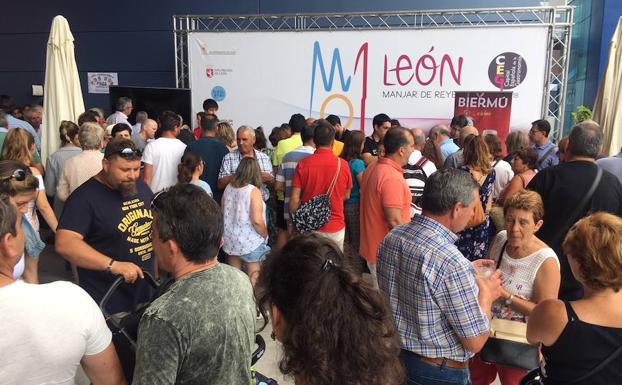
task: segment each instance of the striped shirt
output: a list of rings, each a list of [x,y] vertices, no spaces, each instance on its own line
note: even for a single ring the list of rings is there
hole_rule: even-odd
[[[433,173],[437,171],[437,169],[433,162],[422,156],[421,151],[415,150],[411,155],[407,164],[403,168],[403,174],[412,196],[411,209],[411,217],[415,214],[421,214],[420,199],[423,194],[423,192],[427,178]]]
[[[404,349],[431,358],[441,357],[463,362],[474,356],[460,343],[460,338],[468,339],[487,334],[490,328],[487,316],[481,309],[478,303],[479,290],[475,280],[475,270],[468,260],[462,255],[454,244],[459,237],[433,219],[416,214],[410,223],[393,229],[381,244],[378,251],[377,274],[380,290],[387,295]]]
[[[292,180],[293,180],[298,162],[306,158],[315,152],[315,148],[308,146],[301,146],[296,149],[286,154],[282,159],[276,177],[277,182],[285,183],[284,212],[284,216],[286,220],[289,220],[289,204],[292,188]]]

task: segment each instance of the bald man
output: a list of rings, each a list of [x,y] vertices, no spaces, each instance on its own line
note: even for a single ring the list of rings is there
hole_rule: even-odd
[[[155,136],[155,133],[158,127],[157,122],[152,119],[147,119],[142,123],[140,131],[132,136],[132,139],[140,151],[144,151],[144,149],[149,141],[153,140]]]
[[[444,163],[444,168],[458,168],[464,164],[464,157],[462,148],[454,153],[447,157]],[[466,138],[470,135],[474,135],[479,136],[479,132],[477,128],[473,126],[464,126],[460,131],[459,145],[462,147],[464,142]]]

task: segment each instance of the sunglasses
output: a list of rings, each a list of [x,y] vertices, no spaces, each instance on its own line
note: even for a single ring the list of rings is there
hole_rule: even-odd
[[[140,157],[142,156],[142,152],[138,149],[133,149],[128,147],[118,151],[113,152],[109,154],[108,154],[107,158],[109,158],[115,155],[117,155],[123,158],[129,158]]]
[[[160,203],[164,196],[167,192],[166,190],[162,190],[155,194],[151,201],[150,205],[150,209],[153,210],[157,211],[160,207]]]
[[[20,182],[25,180],[27,175],[31,173],[29,169],[21,169],[21,168],[13,171],[13,173],[9,176],[0,178],[0,181],[6,181],[11,179],[15,179],[16,181],[20,181]]]

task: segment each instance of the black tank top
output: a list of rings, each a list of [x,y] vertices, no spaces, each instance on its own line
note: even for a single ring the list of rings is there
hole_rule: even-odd
[[[608,327],[586,323],[579,319],[569,302],[564,302],[568,317],[568,322],[558,339],[554,344],[548,347],[542,345],[542,352],[545,359],[546,385],[563,385],[586,374],[607,358],[622,345],[622,328]],[[599,372],[581,382],[573,383],[573,385],[605,385],[622,384],[622,353]]]

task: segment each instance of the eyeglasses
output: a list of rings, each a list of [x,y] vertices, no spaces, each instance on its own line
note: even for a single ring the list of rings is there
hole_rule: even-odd
[[[540,132],[542,131],[538,130],[530,129],[529,133],[532,134],[534,134]]]
[[[160,207],[160,203],[164,196],[167,192],[166,190],[162,190],[158,192],[157,192],[152,199],[150,205],[150,209],[153,210],[157,211]]]
[[[113,155],[117,155],[123,158],[127,158],[140,157],[142,156],[142,152],[138,149],[133,149],[128,147],[118,151],[112,152],[108,154],[106,158],[109,158],[113,156]]]
[[[31,173],[29,169],[23,169],[19,168],[19,169],[14,170],[12,174],[9,176],[0,178],[0,181],[4,181],[12,179],[15,179],[16,181],[20,181],[20,182],[25,180],[27,175]]]

